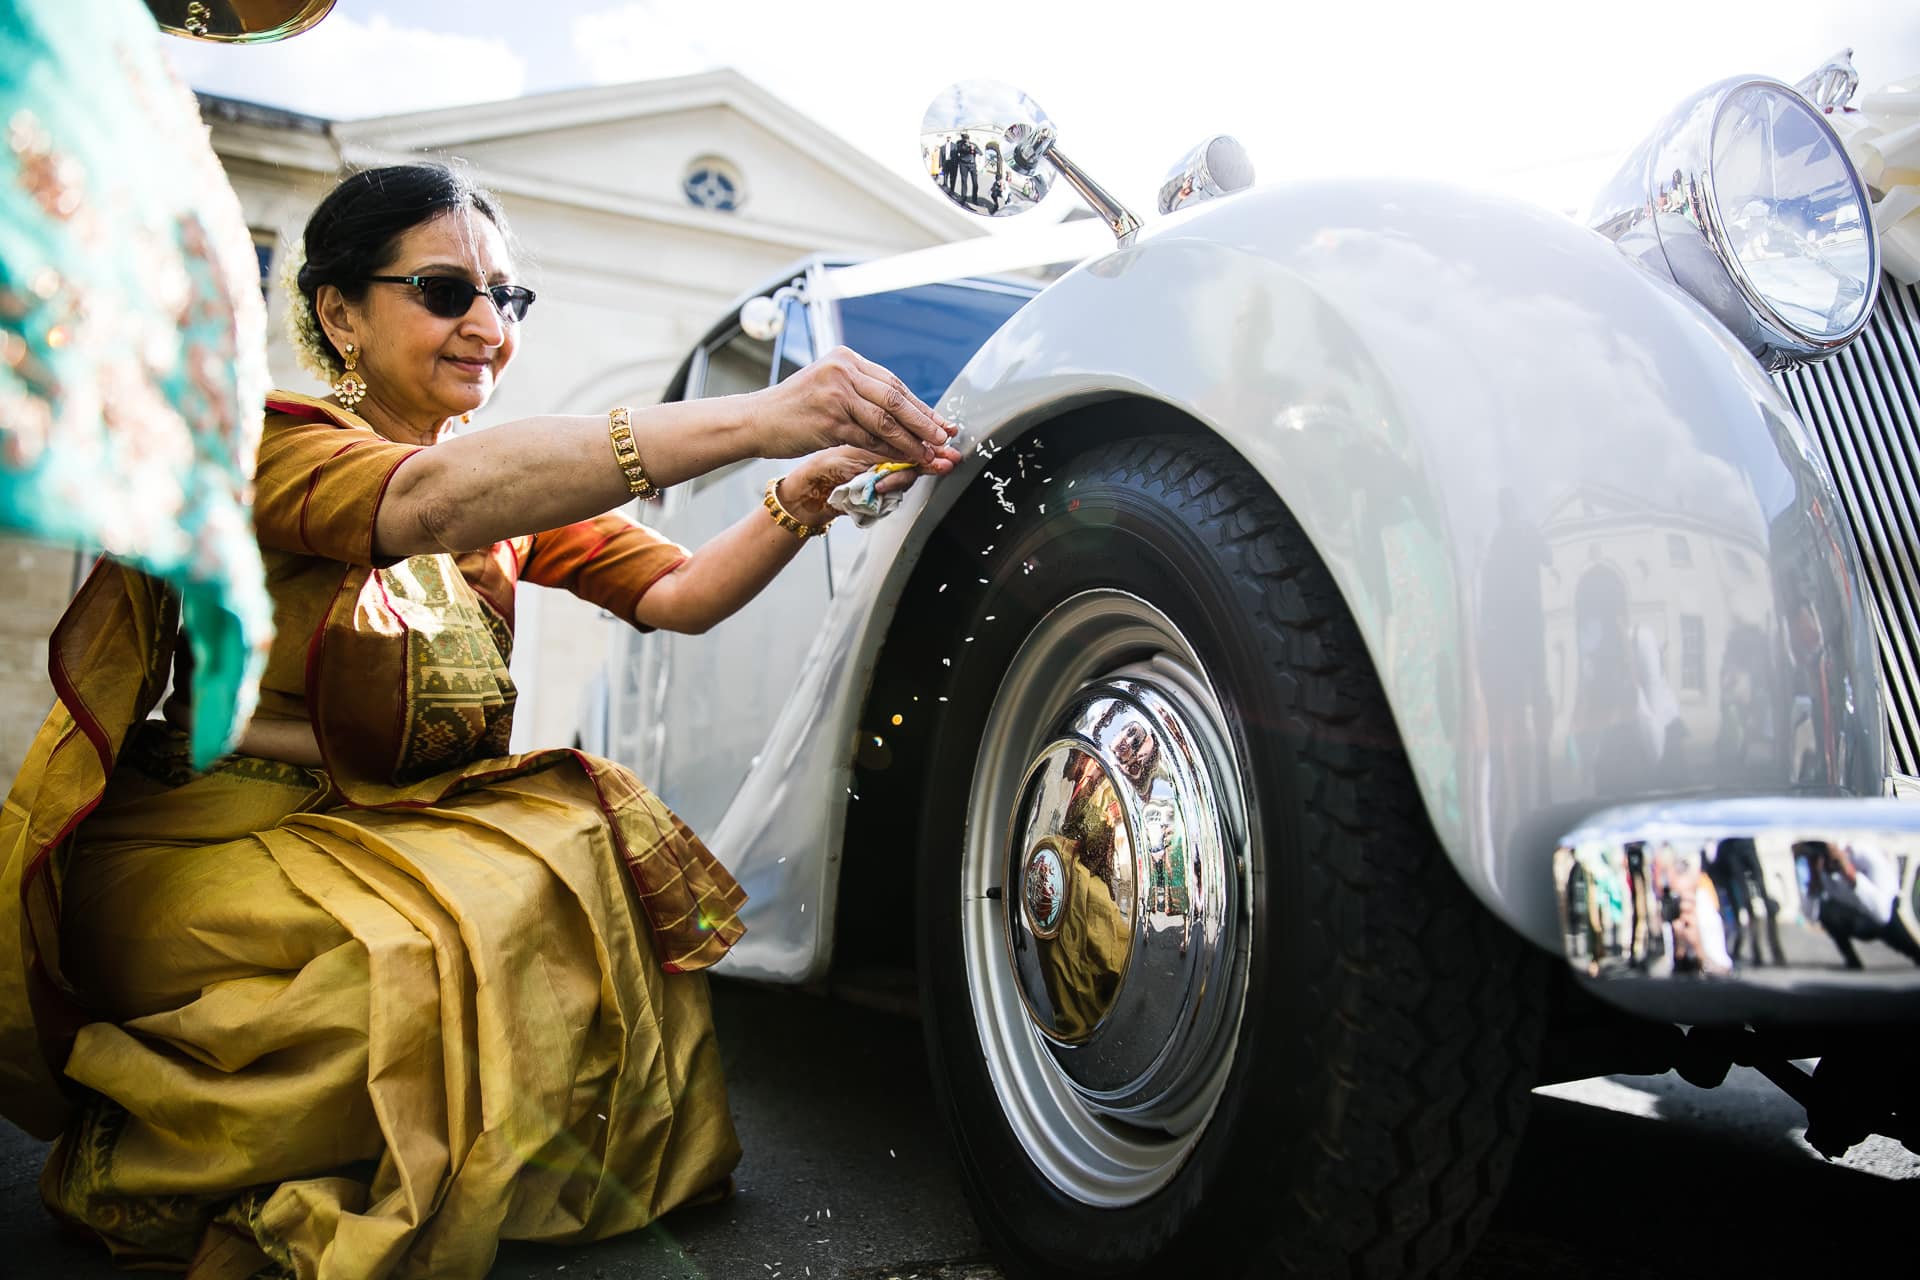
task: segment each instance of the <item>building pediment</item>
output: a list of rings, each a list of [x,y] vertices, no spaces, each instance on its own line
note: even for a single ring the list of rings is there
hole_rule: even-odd
[[[1588,483],[1576,487],[1555,507],[1547,522],[1549,528],[1573,522],[1599,521],[1643,511],[1648,506],[1644,499],[1634,494],[1610,486]]]
[[[980,234],[975,221],[914,189],[910,183],[732,70],[686,77],[534,95],[511,101],[342,122],[333,129],[348,162],[363,164],[425,152],[458,157],[474,167],[480,180],[500,190],[552,198],[717,232],[883,251]]]

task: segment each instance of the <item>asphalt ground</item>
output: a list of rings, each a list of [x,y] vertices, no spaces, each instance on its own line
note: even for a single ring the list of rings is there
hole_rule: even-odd
[[[673,1214],[646,1232],[589,1246],[504,1245],[492,1275],[497,1280],[827,1280],[998,1280],[963,1200],[931,1098],[917,1023],[908,1017],[794,991],[715,981],[715,1005],[737,1125],[746,1152],[730,1202]],[[1465,1275],[1490,1278],[1761,1277],[1802,1270],[1873,1269],[1880,1274],[1920,1274],[1920,1251],[1912,1248],[1911,1216],[1920,1209],[1920,1158],[1878,1138],[1830,1164],[1803,1144],[1798,1107],[1753,1073],[1737,1070],[1719,1090],[1700,1091],[1673,1077],[1613,1077],[1557,1087],[1539,1096],[1510,1188]],[[62,1235],[44,1214],[34,1188],[44,1146],[0,1124],[0,1276],[101,1278],[119,1275],[92,1242]],[[1907,1251],[1903,1260],[1882,1259],[1888,1247]]]

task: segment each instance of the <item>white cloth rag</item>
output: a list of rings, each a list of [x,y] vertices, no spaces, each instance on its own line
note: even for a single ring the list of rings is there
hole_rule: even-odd
[[[852,517],[856,526],[865,527],[889,514],[899,505],[905,491],[882,494],[876,491],[879,481],[899,468],[882,464],[876,466],[835,488],[828,497],[828,506]]]

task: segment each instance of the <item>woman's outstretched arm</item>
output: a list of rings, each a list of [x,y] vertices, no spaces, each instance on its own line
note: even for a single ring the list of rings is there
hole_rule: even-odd
[[[523,419],[427,448],[397,468],[374,522],[374,552],[384,558],[479,549],[511,537],[557,527],[613,509],[631,497],[623,473],[615,459],[604,416],[546,416]],[[837,445],[856,446],[881,458],[915,463],[934,473],[948,472],[961,456],[947,444],[954,431],[887,370],[841,347],[780,384],[760,392],[659,405],[632,411],[632,433],[648,477],[662,488],[748,457],[794,457]]]

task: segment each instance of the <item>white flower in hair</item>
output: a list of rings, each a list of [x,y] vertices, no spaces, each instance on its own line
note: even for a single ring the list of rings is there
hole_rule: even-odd
[[[282,261],[281,282],[288,298],[286,317],[287,333],[300,365],[324,382],[331,383],[341,376],[342,366],[330,349],[311,303],[299,288],[298,277],[305,264],[304,240],[296,240]]]

